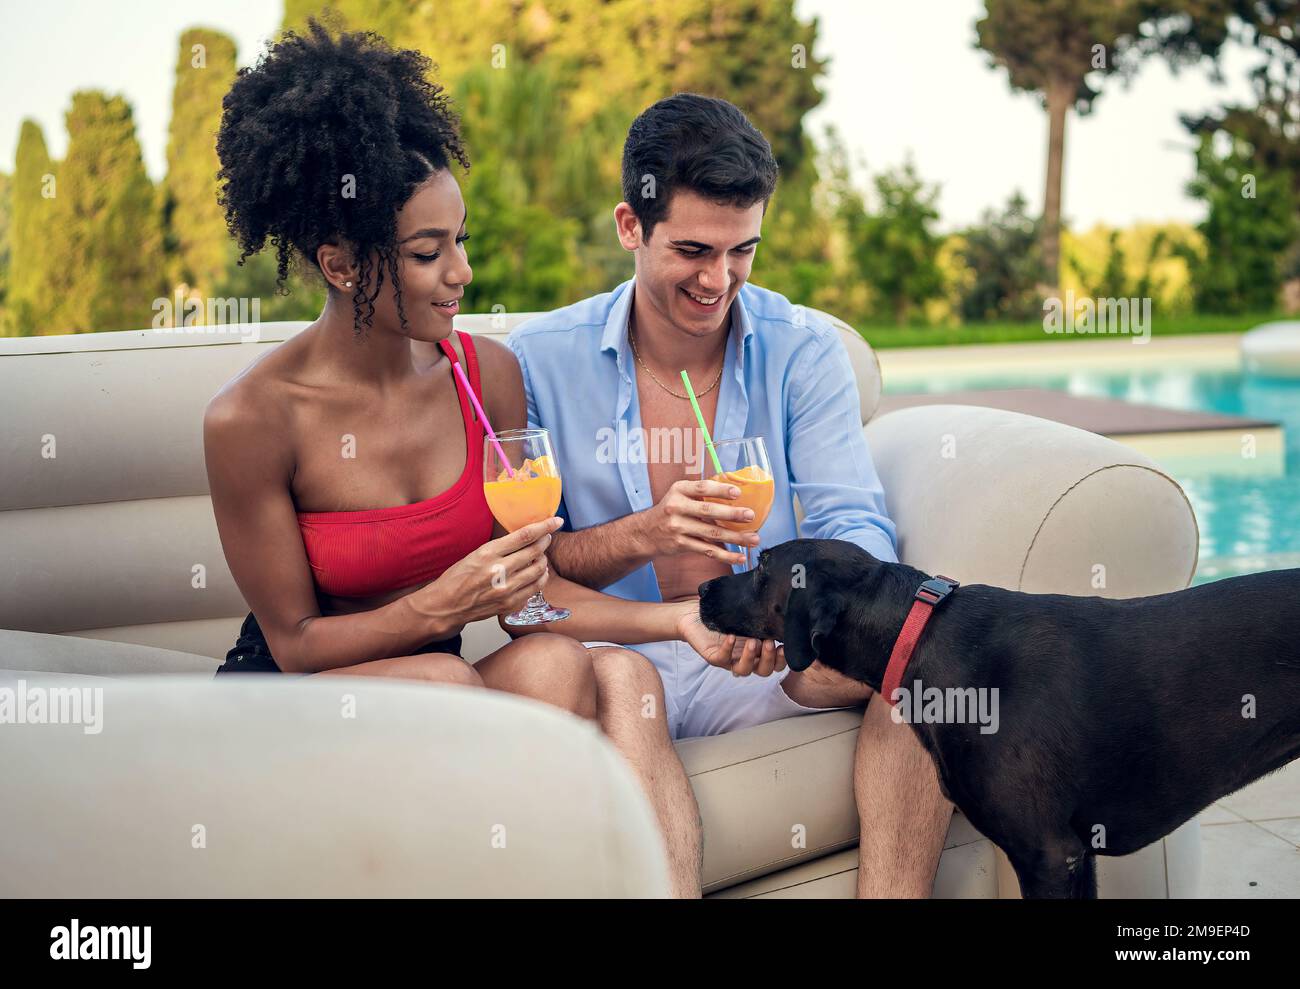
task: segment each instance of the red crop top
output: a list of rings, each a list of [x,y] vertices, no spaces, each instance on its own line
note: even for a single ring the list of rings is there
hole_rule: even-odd
[[[370,597],[431,581],[492,537],[494,521],[483,494],[483,428],[453,372],[465,433],[467,463],[459,479],[448,489],[434,497],[406,505],[368,510],[332,512],[298,512],[297,517],[306,553],[319,591],[337,597]],[[470,335],[457,331],[463,347],[469,380],[482,404],[482,391],[475,350]],[[439,345],[450,360],[457,361],[455,350],[446,339]]]

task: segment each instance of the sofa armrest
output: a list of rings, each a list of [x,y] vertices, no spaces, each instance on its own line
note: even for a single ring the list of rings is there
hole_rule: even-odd
[[[1106,437],[1037,417],[976,406],[932,405],[900,409],[872,421],[865,430],[899,538],[900,559],[925,571],[1021,591],[1119,597],[1142,596],[1185,588],[1196,570],[1199,536],[1195,515],[1181,487],[1146,456]]]
[[[83,723],[7,725],[0,733],[0,764],[23,768],[5,778],[5,841],[0,844],[0,893],[17,897],[665,897],[670,892],[667,862],[654,815],[627,762],[593,724],[541,703],[494,691],[362,677],[231,677],[215,684],[208,675],[96,680],[102,732],[88,734]],[[66,677],[26,681],[28,691],[73,686]]]

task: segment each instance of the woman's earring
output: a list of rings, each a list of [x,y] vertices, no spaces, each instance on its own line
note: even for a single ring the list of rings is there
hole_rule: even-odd
[[[345,287],[350,288],[352,287],[352,282],[350,281],[346,281],[345,283]]]

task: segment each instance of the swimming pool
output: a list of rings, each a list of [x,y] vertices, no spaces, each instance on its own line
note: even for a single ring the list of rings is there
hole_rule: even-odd
[[[1281,422],[1285,437],[1285,472],[1280,476],[1230,475],[1185,468],[1170,472],[1184,488],[1195,510],[1200,530],[1200,555],[1195,584],[1241,573],[1300,567],[1300,382],[1249,377],[1236,368],[1215,369],[1166,367],[1127,371],[1091,370],[1060,372],[1027,369],[1010,373],[948,374],[923,382],[915,379],[884,383],[887,394],[941,393],[954,390],[1023,387],[1045,387],[1081,396],[1107,397],[1183,410],[1216,412]]]

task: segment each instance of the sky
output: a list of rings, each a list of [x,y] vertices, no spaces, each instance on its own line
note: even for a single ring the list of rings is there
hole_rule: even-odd
[[[1041,210],[1047,145],[1047,117],[1035,95],[1011,92],[1005,72],[990,68],[987,55],[973,47],[975,21],[983,14],[982,0],[795,0],[798,15],[820,19],[818,54],[831,62],[821,86],[825,99],[806,119],[816,138],[829,123],[837,129],[854,157],[866,160],[860,179],[912,157],[923,180],[938,185],[942,228],[951,229],[975,221],[986,208],[1003,205],[1016,189],[1024,192],[1033,210]],[[75,89],[98,88],[125,95],[133,106],[148,171],[155,180],[163,177],[173,72],[179,34],[191,25],[217,28],[235,37],[240,65],[250,63],[279,25],[283,5],[275,0],[46,0],[40,3],[0,0],[0,93],[0,171],[11,172],[21,119],[28,116],[40,122],[53,155],[62,158],[66,145],[63,118]],[[1066,219],[1081,230],[1098,222],[1124,226],[1138,221],[1199,220],[1205,211],[1183,191],[1192,173],[1192,144],[1177,117],[1249,97],[1247,52],[1232,51],[1223,62],[1229,84],[1215,86],[1201,69],[1172,75],[1162,61],[1150,60],[1127,87],[1111,80],[1089,118],[1071,116],[1067,125],[1063,202]]]

